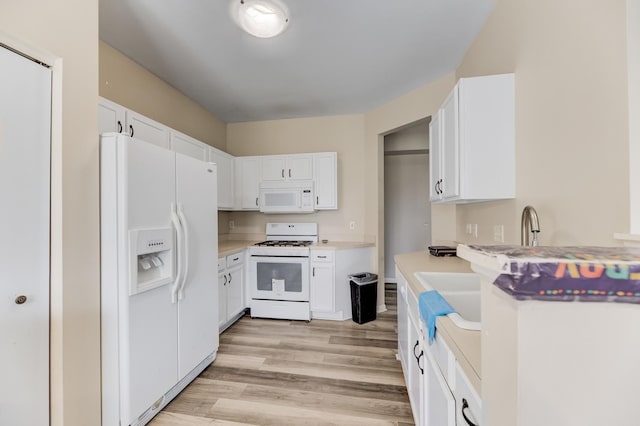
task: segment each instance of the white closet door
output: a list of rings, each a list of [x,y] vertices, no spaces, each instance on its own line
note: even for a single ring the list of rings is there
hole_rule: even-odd
[[[0,387],[0,425],[49,425],[49,265],[50,165],[51,73],[49,69],[0,46],[0,67],[2,74],[0,82],[0,221],[0,334],[2,341],[0,348],[0,376],[4,385]]]

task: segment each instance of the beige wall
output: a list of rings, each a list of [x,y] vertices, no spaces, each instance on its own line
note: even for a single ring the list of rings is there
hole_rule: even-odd
[[[433,115],[456,82],[452,73],[425,86],[399,98],[383,106],[365,114],[365,149],[364,158],[368,166],[365,170],[365,206],[366,216],[365,233],[377,236],[377,268],[379,276],[384,276],[384,164],[383,145],[384,135],[402,127]],[[432,243],[443,243],[455,239],[455,206],[432,206]],[[383,301],[384,293],[382,283],[380,283],[379,304]]]
[[[103,41],[99,41],[99,91],[101,96],[128,108],[219,149],[227,152],[226,135],[226,124],[201,106],[144,68]],[[228,212],[219,212],[218,228],[220,233],[224,233],[228,226],[229,216]]]
[[[104,97],[170,127],[217,148],[226,151],[226,124],[206,110],[201,106],[168,84],[101,40],[99,46],[99,88],[100,96]]]
[[[99,238],[98,189],[98,174],[99,166],[97,128],[98,66],[98,0],[24,0],[4,3],[0,15],[0,28],[8,37],[33,48],[33,52],[41,50],[58,59],[54,68],[52,138],[52,233],[51,324],[51,399],[52,425],[79,426],[99,424],[100,420]]]
[[[614,245],[613,233],[627,231],[629,220],[629,177],[628,152],[625,0],[603,2],[594,0],[583,2],[542,0],[533,3],[526,0],[501,0],[457,70],[457,78],[495,73],[515,72],[516,96],[516,200],[457,207],[458,239],[470,242],[492,243],[494,225],[504,224],[506,243],[519,243],[520,214],[524,205],[531,204],[537,209],[541,223],[540,243],[548,245]],[[465,223],[479,223],[479,239],[468,240],[464,232]]]
[[[283,221],[318,222],[320,238],[332,240],[367,240],[373,238],[364,231],[365,213],[364,188],[369,185],[365,180],[365,165],[363,155],[364,118],[361,114],[340,116],[307,118],[227,124],[227,141],[229,152],[237,156],[283,154],[314,152],[338,152],[338,199],[339,211],[322,211],[310,214],[278,215],[267,215],[255,212],[236,212],[231,214],[235,223],[235,228],[231,233],[232,239],[252,235],[263,236],[266,222]],[[349,221],[356,221],[355,231],[349,229]],[[229,224],[223,224],[226,230]]]

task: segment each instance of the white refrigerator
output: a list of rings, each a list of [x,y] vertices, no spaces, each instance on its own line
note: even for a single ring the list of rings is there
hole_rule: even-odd
[[[218,348],[217,221],[217,201],[216,166],[121,134],[101,135],[101,268],[102,398],[102,425],[144,425],[214,360]]]

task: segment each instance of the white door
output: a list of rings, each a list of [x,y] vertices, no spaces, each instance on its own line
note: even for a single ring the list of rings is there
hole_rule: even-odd
[[[311,180],[313,177],[313,160],[311,155],[306,155],[304,156],[291,156],[287,158],[287,169],[285,172],[285,178],[291,180]]]
[[[423,422],[425,426],[455,426],[456,421],[455,400],[436,362],[433,354],[426,348],[423,362],[424,368],[423,381],[423,389],[424,393],[423,404]]]
[[[236,162],[236,167],[240,167],[241,179],[241,208],[248,210],[259,210],[259,194],[260,170],[260,159],[255,157],[250,158],[243,158]]]
[[[459,192],[459,132],[458,121],[459,117],[458,110],[458,87],[457,85],[442,106],[441,112],[442,116],[441,120],[442,144],[442,166],[441,175],[442,183],[440,187],[442,191],[442,198],[446,199],[458,196]]]
[[[334,272],[333,263],[314,263],[312,266],[312,272],[310,282],[310,307],[311,311],[322,312],[334,312]]]
[[[337,153],[328,153],[326,154],[315,154],[313,157],[313,175],[315,183],[315,192],[316,196],[315,205],[316,209],[337,209]]]
[[[110,132],[123,133],[125,124],[125,108],[113,102],[107,100],[103,98],[99,98],[98,105],[99,127],[99,134]]]
[[[230,209],[234,207],[234,157],[221,151],[209,148],[209,161],[217,164],[217,185],[218,191],[217,206],[221,209]]]
[[[124,132],[135,138],[169,149],[169,129],[162,124],[142,115],[129,110],[127,110],[126,113],[127,128]]]
[[[441,110],[432,117],[429,127],[429,173],[430,177],[429,182],[430,192],[430,200],[433,201],[438,200],[442,198],[440,189],[441,185],[440,179],[442,178],[442,146],[441,123]]]
[[[171,283],[127,297],[129,284],[124,271],[120,281],[120,337],[121,359],[120,372],[124,377],[121,383],[121,424],[130,424],[177,383],[177,305],[171,302]],[[137,229],[171,228],[171,206],[175,199],[175,154],[152,144],[124,136],[118,136],[119,159],[122,168],[118,170],[120,205],[111,208],[121,207],[126,213],[126,222],[119,220],[120,256],[125,256],[123,271],[129,267],[129,231]],[[107,216],[107,206],[103,204],[102,209],[103,218]]]
[[[227,292],[227,314],[228,318],[233,317],[241,312],[244,307],[243,300],[244,274],[244,265],[239,266],[229,270],[227,274],[228,279]]]
[[[0,289],[0,335],[2,339],[0,350],[0,376],[4,385],[0,387],[0,425],[44,425],[49,423],[49,267],[50,159],[51,73],[47,68],[8,50],[0,47],[0,67],[2,74],[0,81],[0,194],[2,201],[0,212],[0,270],[2,274]]]
[[[225,269],[223,272],[218,274],[218,326],[221,330],[228,318],[227,313],[227,294],[226,287],[228,283],[228,276]]]
[[[285,180],[286,174],[286,157],[278,156],[270,156],[261,158],[262,180],[265,181],[278,181]]]
[[[170,135],[171,148],[174,152],[178,152],[203,161],[207,161],[207,146],[204,144],[188,136],[178,132],[172,131]]]
[[[178,310],[178,338],[179,378],[181,379],[190,372],[209,355],[216,351],[218,346],[218,285],[217,280],[218,274],[216,261],[218,257],[217,246],[217,194],[216,165],[207,163],[176,153],[176,198],[178,206],[182,208],[185,220],[187,253],[185,265],[186,277]]]

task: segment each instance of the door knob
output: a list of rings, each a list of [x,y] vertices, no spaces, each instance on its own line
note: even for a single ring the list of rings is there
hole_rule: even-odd
[[[15,303],[19,305],[23,304],[27,301],[27,297],[23,295],[19,295],[15,300]]]

